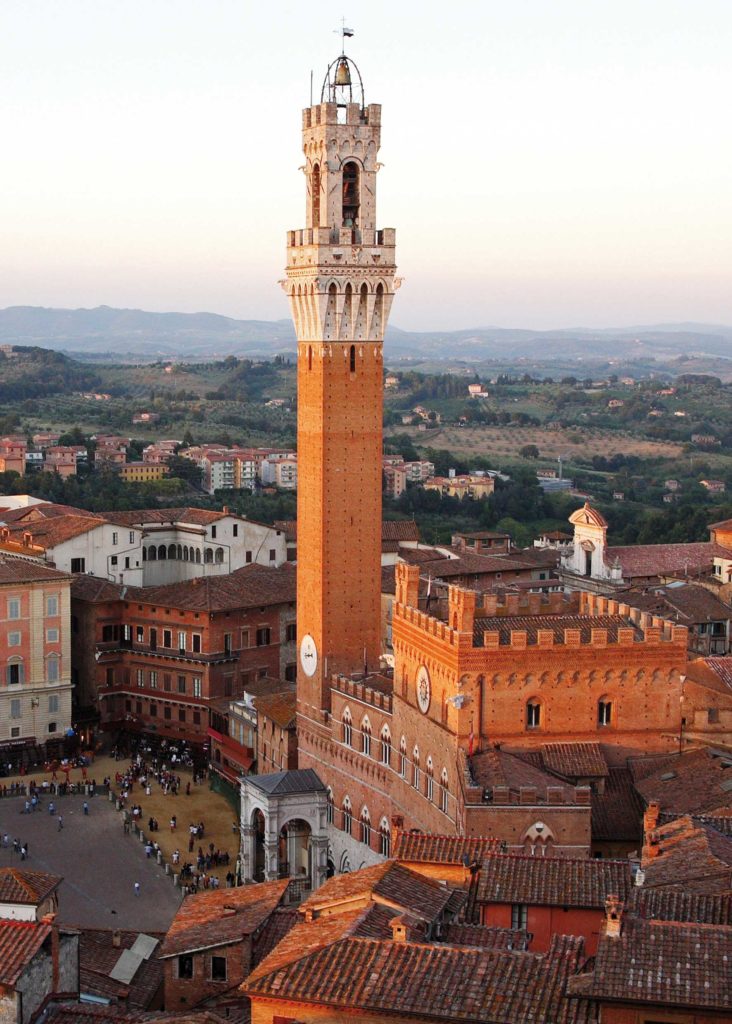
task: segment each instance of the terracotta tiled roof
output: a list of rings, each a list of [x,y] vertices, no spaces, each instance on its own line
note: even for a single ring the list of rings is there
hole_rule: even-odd
[[[296,718],[296,709],[297,701],[294,683],[292,688],[286,691],[256,696],[254,700],[258,715],[265,717],[285,730],[294,725]]]
[[[623,578],[669,576],[679,572],[684,573],[710,568],[716,555],[729,555],[728,550],[713,542],[695,542],[690,543],[624,546],[610,546],[605,548],[605,563],[612,567],[616,561],[620,564]]]
[[[114,931],[107,929],[81,929],[79,947],[80,989],[86,994],[120,1001],[130,1007],[142,1010],[147,1009],[163,982],[163,966],[155,954],[142,962],[130,982],[126,985],[113,979],[110,975],[123,950],[132,948],[140,933],[136,931],[118,931],[120,946],[114,945]],[[160,942],[164,936],[160,933],[152,936]]]
[[[588,986],[583,978],[569,980],[569,991],[579,991],[594,998],[681,1008],[701,1007],[730,1010],[730,965],[732,961],[732,928],[714,925],[653,921],[625,918],[620,936],[601,936]]]
[[[136,526],[141,526],[149,524],[184,523],[195,525],[208,525],[216,522],[230,515],[238,519],[243,518],[221,510],[217,511],[191,507],[134,510],[110,513],[108,518],[121,525]]]
[[[510,802],[519,803],[521,787],[535,787],[537,791],[537,801],[543,804],[546,800],[549,787],[561,792],[563,802],[569,803],[574,801],[575,793],[574,787],[563,783],[559,779],[535,766],[530,758],[500,750],[491,749],[474,755],[470,760],[471,772],[476,783],[486,789],[490,789],[494,786],[508,786],[510,795]]]
[[[56,890],[62,881],[63,877],[35,871],[30,871],[9,867],[2,867],[0,871],[0,903],[19,904],[30,904],[39,905]]]
[[[337,942],[357,929],[371,913],[372,908],[367,906],[348,911],[320,916],[311,921],[300,920],[250,974],[246,981],[245,986],[258,979],[279,971],[313,952]]]
[[[732,693],[732,657],[727,658],[709,658],[703,659],[704,663],[712,670],[722,683],[726,691]],[[692,663],[691,668],[697,663]]]
[[[473,632],[475,645],[482,647],[484,639],[483,635],[484,631],[498,631],[500,645],[509,645],[511,641],[511,630],[526,631],[528,645],[536,644],[538,630],[549,630],[553,632],[555,643],[564,644],[564,629],[580,630],[581,643],[590,643],[592,629],[604,629],[608,631],[608,641],[616,642],[618,629],[633,628],[636,639],[642,639],[642,633],[631,619],[618,615],[584,616],[576,615],[520,615],[516,616],[482,617],[475,619]]]
[[[590,1020],[588,1008],[563,996],[567,978],[578,968],[582,952],[582,939],[555,936],[550,951],[544,955],[512,951],[479,949],[435,944],[371,940],[347,936],[302,954],[297,960],[264,973],[267,962],[241,986],[248,995],[293,1001],[306,1000],[344,1009],[360,1009],[378,1014],[413,1015],[421,1019],[492,1022],[549,1021],[576,1024]]]
[[[11,539],[18,541],[26,531],[31,534],[33,545],[47,550],[54,548],[60,544],[98,528],[109,525],[109,521],[101,517],[75,513],[31,522],[23,522],[10,525]]]
[[[661,770],[665,771],[669,765],[675,762],[678,757],[678,753],[660,753],[627,758],[627,764],[634,782],[634,784],[653,775],[656,771]]]
[[[301,919],[297,908],[293,906],[277,906],[264,923],[263,927],[256,932],[253,939],[252,962],[255,967],[283,940],[288,933]]]
[[[502,903],[599,908],[604,908],[606,897],[612,893],[624,901],[630,889],[631,877],[629,862],[600,859],[575,859],[556,857],[537,857],[514,854],[497,854],[486,859],[480,873],[476,898],[478,903]]]
[[[48,502],[41,503],[10,510],[2,510],[2,521],[9,523],[33,523],[43,519],[49,519],[69,515],[93,518],[101,518],[98,513],[68,505]]]
[[[244,937],[256,932],[280,903],[290,883],[287,879],[253,885],[221,890],[212,890],[185,897],[169,928],[160,953],[162,959],[181,953],[239,942]]]
[[[441,932],[440,940],[451,945],[459,945],[487,949],[524,950],[528,948],[528,935],[525,931],[507,928],[487,926],[459,922],[446,925]]]
[[[50,925],[31,922],[4,920],[0,919],[0,985],[14,986],[18,978],[36,954],[52,930]]]
[[[704,749],[700,749],[675,755],[651,774],[635,782],[638,791],[647,802],[657,800],[663,809],[679,813],[702,813],[730,801],[732,781],[732,755]]]
[[[328,880],[302,904],[302,909],[316,913],[326,907],[339,906],[345,907],[364,898],[393,907],[396,911],[409,911],[417,916],[430,921],[436,920],[447,908],[452,894],[452,890],[394,861],[387,861],[378,865],[345,875],[335,876]]]
[[[656,614],[682,625],[688,625],[701,622],[728,620],[732,615],[732,610],[702,585],[685,583],[680,585],[667,586],[650,592],[640,592],[626,591],[618,595],[618,599],[633,607]]]
[[[0,553],[0,586],[7,584],[14,586],[25,583],[40,583],[45,580],[58,581],[70,579],[68,573],[59,571],[30,558],[16,558],[12,555]]]
[[[721,809],[715,812],[689,816],[695,826],[711,828],[722,834],[732,838],[732,807],[727,809]],[[659,816],[659,824],[667,824],[677,819],[678,815],[672,812],[662,811]]]
[[[397,861],[457,865],[469,864],[476,859],[480,863],[487,854],[500,850],[500,840],[489,837],[468,837],[404,831],[400,831],[397,836],[393,856]]]
[[[655,842],[655,856],[643,856],[644,889],[660,887],[674,888],[689,893],[711,893],[732,891],[732,839],[710,827],[696,825],[691,817],[686,815],[653,830],[652,837]]]
[[[677,890],[659,889],[647,889],[643,887],[634,889],[629,902],[629,908],[635,916],[649,919],[732,926],[732,893],[712,894],[693,894]]]
[[[642,824],[644,804],[633,784],[630,772],[626,767],[610,767],[603,793],[593,792],[591,797],[592,815],[592,836],[594,841],[625,841],[642,843]]]
[[[546,770],[571,779],[576,779],[588,777],[602,778],[608,776],[608,766],[599,744],[588,742],[577,742],[575,743],[551,743],[543,744],[541,748],[541,754],[543,765]]]
[[[104,602],[121,600],[126,592],[124,585],[113,583],[105,579],[85,574],[73,574],[71,585],[71,593],[72,599],[93,602]]]
[[[389,520],[382,520],[382,542],[387,541],[403,541],[412,542],[419,541],[420,536],[417,522],[410,520],[395,521]]]
[[[114,1004],[107,1006],[76,1004],[58,1004],[50,1007],[44,1019],[44,1024],[127,1024],[181,1024],[221,1024],[222,1019],[220,1015],[213,1011],[202,1009],[190,1010],[179,1012],[144,1012]]]
[[[296,579],[294,566],[288,562],[277,568],[253,563],[244,566],[227,575],[195,578],[187,581],[159,586],[137,587],[128,587],[125,596],[126,600],[145,604],[212,612],[294,602]]]

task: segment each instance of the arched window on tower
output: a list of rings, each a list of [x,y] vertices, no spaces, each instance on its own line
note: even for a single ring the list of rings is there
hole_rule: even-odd
[[[391,856],[391,832],[388,820],[384,816],[381,820],[379,828],[380,838],[380,853],[387,858]]]
[[[434,796],[434,770],[432,757],[431,756],[427,758],[426,767],[426,793],[428,800],[432,801]]]
[[[343,226],[347,228],[353,228],[358,226],[358,219],[360,199],[359,166],[355,161],[348,161],[343,168],[342,206],[343,212]]]
[[[608,696],[602,696],[598,702],[598,712],[597,716],[598,726],[604,727],[611,726],[613,719],[613,706],[612,702]]]
[[[362,809],[360,817],[360,841],[369,847],[371,844],[371,833],[372,831],[370,815],[368,808],[365,805]]]
[[[385,725],[382,730],[381,735],[381,752],[380,757],[381,763],[387,766],[390,766],[391,760],[391,737],[389,728]]]
[[[327,790],[327,795],[326,818],[328,824],[333,824],[334,818],[334,799],[332,787],[329,786]]]
[[[440,780],[440,808],[443,813],[448,814],[448,809],[449,792],[448,785],[448,775],[447,770],[443,767]]]
[[[342,716],[343,738],[344,745],[352,746],[353,732],[352,717],[349,710],[345,709]]]
[[[412,780],[414,788],[419,791],[421,783],[420,756],[419,750],[416,745],[413,752],[413,776]]]
[[[350,345],[349,364],[349,368],[351,373],[356,373],[356,350],[355,345]]]
[[[342,807],[343,815],[343,831],[350,836],[352,833],[352,818],[353,820],[351,800],[347,795],[344,799]]]
[[[313,167],[311,181],[312,197],[312,227],[316,228],[320,226],[320,205],[321,181],[320,166],[316,162]]]
[[[402,735],[400,742],[399,771],[402,778],[406,778],[407,770],[407,745],[406,738]]]
[[[361,724],[361,747],[363,754],[370,756],[371,750],[372,729],[368,717],[364,717]]]
[[[542,724],[541,705],[538,699],[532,698],[527,701],[526,708],[526,728],[531,729],[540,728]]]

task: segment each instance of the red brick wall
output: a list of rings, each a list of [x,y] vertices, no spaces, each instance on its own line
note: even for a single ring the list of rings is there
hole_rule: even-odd
[[[77,654],[80,675],[94,672],[94,682],[85,682],[85,690],[96,690],[101,698],[99,705],[104,727],[149,730],[153,724],[158,735],[199,743],[207,741],[209,701],[240,695],[245,685],[262,675],[280,678],[281,624],[293,616],[290,604],[227,612],[209,613],[128,602],[95,603],[75,600],[73,609],[84,641]],[[124,624],[132,628],[132,646],[126,648],[120,643]],[[92,641],[102,653],[94,668],[84,651],[92,649]],[[267,628],[270,632],[270,644],[257,646],[257,630]],[[186,652],[179,655],[178,631],[186,632]],[[105,641],[104,626],[117,628],[117,639]],[[231,655],[225,655],[225,634],[231,634]],[[193,651],[193,634],[200,636],[200,654]],[[164,647],[165,631],[171,631],[171,648]],[[151,629],[156,630],[156,650],[151,651]],[[178,691],[178,677],[185,678],[185,693]],[[194,679],[200,679],[200,696],[194,690]],[[138,685],[138,672],[142,672],[142,685]],[[138,628],[142,628],[142,640],[138,641]],[[150,674],[157,673],[157,686]]]
[[[530,945],[531,952],[546,952],[550,947],[553,934],[584,936],[586,955],[591,956],[595,954],[601,928],[605,917],[604,912],[598,909],[567,908],[544,906],[528,906],[526,930],[533,935]],[[481,923],[488,926],[511,927],[512,917],[512,904],[489,903],[481,906]]]
[[[247,938],[238,943],[193,954],[193,979],[177,978],[178,957],[164,960],[164,1010],[169,1011],[179,1011],[184,1008],[193,1008],[204,1000],[226,995],[243,981],[251,969],[251,939]],[[227,979],[224,983],[210,980],[210,962],[212,956],[225,957],[227,961]]]

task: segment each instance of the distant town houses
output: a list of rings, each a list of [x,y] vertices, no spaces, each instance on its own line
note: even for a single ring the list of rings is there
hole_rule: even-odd
[[[443,477],[434,476],[425,482],[423,486],[427,490],[436,491],[445,496],[479,499],[490,496],[495,491],[495,480],[492,475],[470,474],[454,474]]]

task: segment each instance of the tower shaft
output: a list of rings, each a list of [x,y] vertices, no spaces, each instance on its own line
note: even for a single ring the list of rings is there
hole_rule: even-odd
[[[288,232],[286,287],[298,340],[298,564],[297,609],[300,662],[298,669],[298,702],[302,712],[330,709],[329,676],[334,672],[350,673],[377,666],[380,653],[381,470],[383,395],[383,336],[395,288],[395,231],[375,229],[377,158],[380,141],[380,105],[323,102],[303,111],[303,142],[307,188],[306,229]]]

